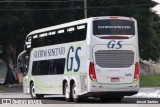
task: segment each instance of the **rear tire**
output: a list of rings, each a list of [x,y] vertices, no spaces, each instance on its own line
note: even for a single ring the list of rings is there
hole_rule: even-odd
[[[42,94],[36,94],[36,98],[39,99],[45,98],[44,97],[44,95]]]
[[[64,88],[65,98],[67,102],[71,102],[71,96],[70,89],[68,83],[65,83]]]
[[[117,102],[121,102],[124,97],[118,97],[120,98],[115,98],[114,101]]]
[[[104,97],[100,97],[101,102],[107,102],[105,103],[109,102],[112,102],[113,100],[114,99]]]
[[[30,86],[30,94],[33,99],[37,99],[44,98],[44,95],[42,94],[35,94],[35,89],[33,81]]]
[[[100,100],[103,102],[121,102],[123,98],[124,97],[111,98],[100,97]]]
[[[72,97],[74,102],[76,102],[76,103],[81,101],[80,96],[77,95],[76,85],[77,84],[73,83],[72,88],[71,92],[72,90]]]

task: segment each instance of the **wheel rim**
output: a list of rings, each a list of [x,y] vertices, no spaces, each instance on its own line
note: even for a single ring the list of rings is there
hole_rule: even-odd
[[[32,86],[31,91],[33,97],[36,97],[35,90],[34,86]]]
[[[69,98],[69,88],[67,84],[65,91],[65,97],[68,98]]]
[[[75,84],[72,90],[72,94],[74,99],[78,98],[76,91],[76,87]]]

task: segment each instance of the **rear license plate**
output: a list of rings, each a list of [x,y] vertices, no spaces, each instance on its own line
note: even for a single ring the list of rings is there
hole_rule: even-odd
[[[119,78],[111,78],[111,82],[119,82]]]

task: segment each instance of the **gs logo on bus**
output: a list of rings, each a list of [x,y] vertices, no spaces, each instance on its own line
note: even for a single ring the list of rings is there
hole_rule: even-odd
[[[115,49],[113,48],[118,49],[122,48],[122,42],[124,41],[119,41],[111,40],[107,45],[108,48],[111,49]]]
[[[72,45],[69,49],[67,56],[67,71],[69,72],[73,70],[74,69],[74,72],[78,72],[78,71],[80,67],[80,59],[78,55],[78,51],[81,50],[81,47],[77,47],[74,51],[74,47]],[[77,65],[77,67],[76,68],[73,68],[73,63],[76,63],[74,61],[76,61]],[[75,57],[75,60],[74,59]]]

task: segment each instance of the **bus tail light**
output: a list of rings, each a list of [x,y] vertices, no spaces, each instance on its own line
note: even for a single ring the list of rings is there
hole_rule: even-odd
[[[124,36],[102,36],[99,38],[104,39],[128,39],[130,37]]]
[[[138,61],[135,65],[135,70],[134,77],[134,81],[137,81],[139,78],[139,66]]]
[[[94,67],[94,63],[90,62],[89,70],[89,74],[90,78],[94,81],[96,81],[96,76]]]
[[[117,19],[119,17],[117,16],[110,16],[111,19]]]

